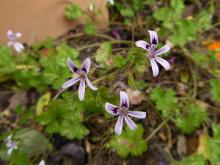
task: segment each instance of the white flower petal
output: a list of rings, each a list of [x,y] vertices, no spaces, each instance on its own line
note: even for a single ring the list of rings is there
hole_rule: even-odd
[[[97,86],[96,88],[90,81],[86,75],[86,81],[89,87],[93,90],[97,90]]]
[[[159,72],[159,69],[157,64],[154,58],[151,58],[150,61],[153,74],[154,77],[158,76]]]
[[[81,80],[79,87],[78,93],[80,101],[84,100],[85,90],[85,80],[83,80],[85,79]]]
[[[136,111],[128,111],[128,115],[136,118],[142,119],[146,118],[146,112]]]
[[[142,48],[146,50],[148,50],[149,46],[150,45],[146,42],[142,40],[138,40],[140,41],[136,41],[135,44],[136,46]]]
[[[118,115],[118,110],[117,112],[118,107],[114,105],[107,102],[106,102],[105,106],[105,110],[109,113],[113,115]]]
[[[123,91],[120,91],[120,106],[123,106],[129,108],[129,99],[127,93]]]
[[[81,78],[79,77],[75,78],[73,78],[65,82],[62,86],[62,88],[65,88],[63,89],[68,88],[78,82]]]
[[[14,45],[13,45],[15,50],[19,53],[24,49],[23,43],[22,45],[20,42],[15,42]]]
[[[45,161],[43,160],[41,160],[39,164],[40,165],[45,165]]]
[[[10,155],[11,155],[11,154],[13,150],[13,148],[10,148],[7,150],[7,154]]]
[[[87,74],[89,72],[91,64],[91,62],[90,58],[86,58],[83,63],[81,69],[85,71]]]
[[[158,56],[167,52],[170,50],[170,46],[171,45],[167,44],[165,45],[156,51],[155,50],[155,55]]]
[[[132,130],[136,129],[137,126],[136,125],[131,119],[129,116],[124,116],[125,121],[129,128]]]
[[[150,30],[148,30],[148,31],[150,35],[150,36],[151,45],[155,45],[153,46],[156,47],[158,43],[158,39],[157,32]]]
[[[20,38],[22,35],[22,33],[18,32],[16,34],[15,32],[15,37],[18,38]]]
[[[169,62],[168,62],[165,60],[159,57],[156,57],[155,60],[162,65],[165,69],[165,70],[169,70],[170,68],[170,66]]]
[[[123,117],[120,115],[119,114],[117,122],[115,126],[115,130],[114,128],[116,134],[119,135],[121,134],[123,125]]]

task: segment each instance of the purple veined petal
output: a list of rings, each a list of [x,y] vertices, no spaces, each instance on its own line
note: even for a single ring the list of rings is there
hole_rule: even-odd
[[[81,69],[82,70],[86,72],[87,74],[89,72],[91,64],[91,62],[90,58],[86,58],[83,63]]]
[[[165,45],[156,51],[154,52],[156,56],[158,56],[167,52],[170,50],[170,46],[171,45],[167,44]]]
[[[13,34],[12,30],[8,30],[7,32],[7,36],[10,40],[14,40],[15,38],[14,34]]]
[[[155,60],[162,65],[165,69],[165,70],[169,70],[170,69],[170,65],[169,62],[159,57],[156,57]]]
[[[20,42],[15,42],[14,45],[13,45],[15,50],[19,53],[24,49],[23,43],[22,45]]]
[[[136,118],[142,119],[146,118],[146,112],[136,111],[128,111],[128,115]]]
[[[118,107],[114,105],[107,102],[106,102],[105,106],[105,110],[109,113],[113,115],[118,115],[118,110],[117,112]]]
[[[45,161],[43,160],[41,160],[39,164],[40,165],[45,165]]]
[[[124,116],[125,121],[129,128],[132,130],[136,129],[137,126],[136,125],[129,116]]]
[[[123,91],[120,91],[120,106],[123,106],[129,108],[129,99],[127,93]]]
[[[79,86],[78,93],[80,101],[84,100],[85,90],[85,79],[82,79]]]
[[[120,135],[122,131],[123,123],[123,116],[119,115],[118,118],[117,122],[115,126],[115,129],[114,130],[117,135]]]
[[[18,38],[20,38],[22,35],[22,33],[18,32],[16,34],[15,32],[15,37]]]
[[[154,77],[158,76],[159,72],[159,69],[157,64],[154,58],[151,58],[150,61],[153,74]]]
[[[90,81],[86,75],[86,78],[85,79],[89,87],[93,90],[97,90],[97,86],[96,88]]]
[[[68,88],[78,82],[81,78],[79,77],[75,77],[77,78],[73,78],[67,81],[63,84],[62,85],[63,90],[64,89]]]
[[[154,48],[156,47],[158,43],[158,39],[157,32],[150,30],[148,30],[149,34],[150,34],[150,38],[151,44],[152,46],[153,44]]]
[[[150,46],[146,41],[140,40],[138,41],[136,41],[135,44],[136,46],[142,48],[146,50],[148,50],[149,46]]]
[[[75,73],[79,70],[76,66],[71,59],[71,58],[68,57],[67,60],[67,64],[70,70],[74,73]]]

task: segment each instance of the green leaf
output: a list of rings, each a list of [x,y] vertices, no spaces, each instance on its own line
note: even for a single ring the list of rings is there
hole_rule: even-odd
[[[180,132],[186,133],[190,133],[194,131],[197,128],[208,118],[208,114],[205,109],[197,105],[195,105],[191,103],[190,103],[185,107],[184,107],[182,111],[183,111],[182,115],[180,115],[176,118],[174,122],[175,122],[176,126],[182,131]]]
[[[109,42],[105,42],[103,43],[102,43],[96,52],[95,60],[100,64],[104,64],[105,67],[107,65],[107,61],[110,56],[112,55],[112,47],[110,43]]]
[[[93,35],[97,34],[97,29],[94,23],[88,23],[84,25],[84,29],[83,29],[85,33],[85,34],[89,35]]]
[[[71,95],[71,94],[67,92],[63,94],[63,100],[59,99],[54,101],[49,104],[47,111],[44,111],[38,118],[39,123],[46,126],[46,131],[51,134],[56,133],[57,133],[70,139],[80,139],[87,135],[89,132],[87,128],[82,124],[84,117],[84,109],[80,105],[81,103],[77,97],[76,96],[78,95]],[[72,101],[75,100],[74,102]]]
[[[127,17],[134,17],[134,11],[132,9],[128,8],[123,8],[125,9],[121,9],[120,12],[122,16]]]
[[[82,9],[78,6],[72,3],[70,3],[65,9],[65,16],[69,19],[75,20],[81,17],[81,15],[82,17],[84,13]]]
[[[32,129],[26,128],[28,129],[24,129],[17,132],[16,133],[14,136],[15,139],[19,142],[18,144],[18,148],[19,152],[26,154],[30,155],[28,156],[38,155],[44,153],[49,149],[51,148],[49,141],[44,137],[41,133],[34,129]]]
[[[219,89],[220,85],[220,79],[212,79],[211,81],[210,79],[210,83],[211,89],[212,98],[214,101],[218,101],[219,103],[220,99],[220,87]]]
[[[36,108],[36,114],[39,115],[43,112],[43,108],[49,104],[51,97],[51,92],[50,94],[49,92],[45,94],[40,97],[37,103]]]
[[[153,100],[155,102],[157,110],[158,110],[163,113],[161,114],[165,117],[169,117],[173,116],[173,110],[177,107],[176,105],[177,101],[175,95],[175,93],[173,89],[166,89],[164,90],[158,87],[157,87],[153,89],[150,96],[151,100]]]
[[[195,154],[193,155],[192,155],[186,158],[181,161],[176,161],[172,162],[172,165],[206,165],[206,162],[202,155],[199,155]]]
[[[184,8],[184,0],[171,0],[171,6],[176,12],[177,13],[179,14],[182,13],[182,12]]]
[[[13,73],[16,69],[16,65],[14,59],[15,57],[13,56],[11,51],[10,48],[9,48],[5,46],[1,46],[0,44],[0,60],[1,58],[0,63],[0,82],[2,78],[7,75]]]
[[[134,156],[138,156],[140,155],[147,150],[147,145],[143,137],[144,130],[142,126],[138,124],[137,126],[139,126],[133,131],[131,131],[127,126],[126,128],[122,133],[120,136],[116,135],[112,136],[111,140],[110,141],[107,145],[108,149],[109,148],[115,149],[119,156],[123,157],[124,158],[128,156],[130,154]]]

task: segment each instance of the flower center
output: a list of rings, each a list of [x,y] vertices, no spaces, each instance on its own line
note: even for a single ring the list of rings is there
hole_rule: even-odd
[[[154,48],[150,48],[148,51],[148,56],[151,58],[155,58],[156,56],[154,50]]]
[[[86,75],[85,71],[81,70],[79,70],[76,72],[82,80],[83,79],[87,76]]]
[[[124,116],[128,114],[127,109],[127,107],[121,106],[122,107],[118,107],[118,111],[119,115],[124,115]]]

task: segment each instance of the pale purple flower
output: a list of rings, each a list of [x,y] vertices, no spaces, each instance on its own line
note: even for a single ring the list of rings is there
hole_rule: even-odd
[[[170,63],[165,60],[159,57],[158,56],[167,52],[171,49],[170,48],[169,44],[167,44],[159,49],[157,50],[154,49],[157,47],[158,41],[158,37],[156,32],[154,31],[148,30],[148,31],[150,35],[150,44],[145,41],[142,40],[136,41],[135,45],[138,47],[145,49],[148,53],[148,57],[150,60],[151,65],[153,73],[153,76],[156,77],[159,73],[159,69],[157,63],[157,62],[162,65],[165,69],[165,70],[169,70],[170,68]]]
[[[85,91],[85,87],[86,83],[92,90],[96,90],[98,89],[94,86],[92,84],[88,78],[87,73],[88,75],[89,69],[90,71],[91,62],[90,58],[86,58],[83,63],[81,67],[79,68],[76,67],[76,66],[70,58],[67,59],[67,64],[70,70],[77,75],[77,76],[69,80],[62,85],[62,88],[65,89],[70,87],[75,84],[79,81],[80,81],[80,83],[78,91],[79,99],[82,101],[84,98]]]
[[[129,116],[137,118],[142,119],[146,118],[146,112],[136,111],[132,111],[128,110],[129,106],[129,100],[128,96],[125,91],[120,91],[120,105],[118,106],[111,104],[107,102],[105,105],[105,110],[109,113],[115,116],[118,116],[118,119],[114,129],[116,134],[120,135],[122,131],[123,123],[123,119],[124,119],[129,128],[132,130],[136,129],[137,126],[136,125]]]
[[[45,161],[43,160],[41,160],[39,164],[40,165],[45,165]]]
[[[7,137],[6,141],[6,145],[8,149],[7,154],[10,155],[11,155],[11,154],[15,148],[16,150],[17,148],[17,143],[13,141],[12,141],[11,137],[12,139],[12,135],[11,135]]]
[[[10,30],[8,30],[7,35],[7,36],[9,39],[10,40],[7,45],[10,47],[12,47],[16,50],[14,51],[21,52],[24,48],[23,44],[16,40],[22,36],[23,35],[19,32],[15,33],[15,34]]]

